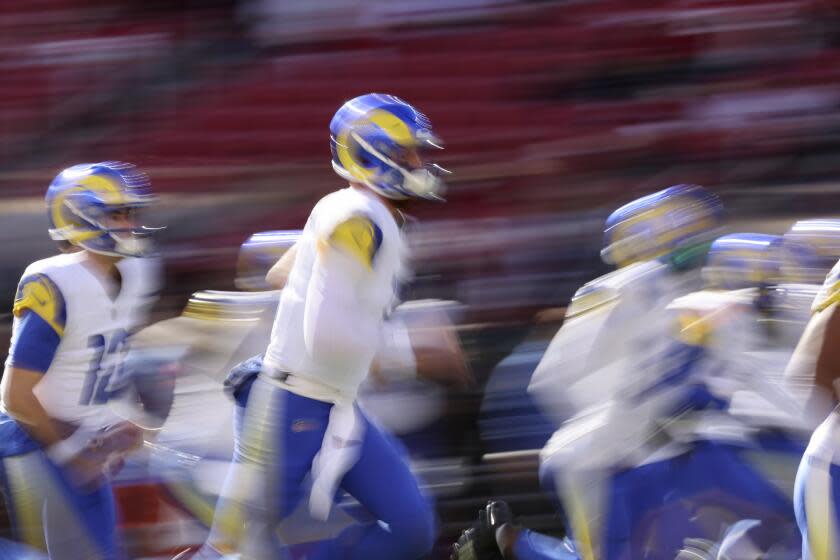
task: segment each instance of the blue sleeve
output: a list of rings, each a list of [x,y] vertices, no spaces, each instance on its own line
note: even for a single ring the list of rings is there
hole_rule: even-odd
[[[52,362],[61,339],[56,330],[39,315],[32,311],[27,311],[15,320],[7,365],[14,367],[45,373]]]
[[[20,280],[13,307],[14,323],[10,350],[6,365],[45,373],[53,360],[67,321],[67,316],[64,298],[58,286],[45,274],[38,273],[25,276]]]

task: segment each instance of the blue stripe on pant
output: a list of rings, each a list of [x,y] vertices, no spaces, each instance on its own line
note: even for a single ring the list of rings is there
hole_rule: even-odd
[[[257,379],[252,386],[246,410],[242,433],[236,443],[234,461],[228,476],[227,486],[250,486],[249,478],[256,478],[261,483],[246,490],[231,492],[239,498],[249,532],[241,541],[243,547],[257,546],[256,550],[243,550],[244,554],[257,557],[275,554],[280,545],[274,536],[276,525],[292,513],[302,500],[308,499],[309,489],[306,483],[314,458],[321,446],[332,404],[299,396],[262,379]],[[432,506],[422,494],[405,460],[401,446],[362,415],[365,427],[359,458],[342,479],[340,487],[359,501],[378,522],[352,525],[344,530],[335,538],[310,551],[307,557],[311,559],[341,558],[367,560],[403,558],[418,558],[431,551],[436,533],[436,522]]]
[[[13,420],[4,415],[0,420],[0,430],[4,437],[0,446],[2,480],[15,539],[31,547],[49,552],[50,557],[58,560],[79,558],[109,560],[120,558],[117,542],[115,503],[110,485],[106,483],[92,490],[82,490],[72,483],[67,473],[49,461],[41,449]]]

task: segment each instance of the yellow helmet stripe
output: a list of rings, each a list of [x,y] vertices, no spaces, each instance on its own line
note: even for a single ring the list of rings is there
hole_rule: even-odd
[[[398,143],[405,146],[413,145],[415,140],[407,124],[402,120],[390,112],[380,109],[372,111],[367,118],[388,134],[389,137]]]

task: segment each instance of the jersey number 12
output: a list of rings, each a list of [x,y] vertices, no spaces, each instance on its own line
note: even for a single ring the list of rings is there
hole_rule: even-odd
[[[104,404],[110,398],[111,394],[108,388],[112,378],[121,374],[123,358],[128,346],[127,342],[128,336],[125,330],[118,329],[107,336],[100,334],[90,336],[88,340],[88,347],[94,349],[94,356],[91,362],[80,397],[79,405],[89,405]]]

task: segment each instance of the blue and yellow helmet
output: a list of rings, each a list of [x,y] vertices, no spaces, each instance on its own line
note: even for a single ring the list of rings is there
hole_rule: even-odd
[[[703,271],[704,283],[712,288],[728,290],[732,290],[771,285],[780,283],[782,271],[782,236],[751,233],[737,233],[720,237],[711,244]]]
[[[271,267],[301,238],[302,230],[276,230],[256,233],[250,236],[242,245],[239,252],[235,284],[238,289],[246,291],[265,291],[274,289],[266,281],[266,276]]]
[[[708,243],[718,234],[723,220],[723,206],[716,195],[697,185],[676,185],[638,199],[619,208],[610,215],[605,225],[605,247],[600,254],[606,263],[622,267],[630,264],[669,256],[674,257],[678,252]]]
[[[806,246],[811,250],[813,257],[808,266],[802,269],[803,283],[822,284],[826,276],[840,258],[840,219],[823,218],[819,219],[810,219],[797,221],[784,235],[785,244],[792,245]]]
[[[431,121],[411,105],[393,95],[377,94],[367,94],[355,98],[345,103],[337,112],[330,123],[332,162],[333,168],[337,174],[348,181],[363,184],[385,197],[392,199],[420,198],[427,199],[442,199],[444,188],[439,171],[445,171],[436,165],[425,165],[420,168],[413,168],[406,160],[407,151],[431,148],[441,149],[441,141],[433,134]]]
[[[108,215],[113,212],[138,209],[149,205],[154,199],[148,177],[131,163],[109,162],[79,164],[66,169],[56,176],[50,185],[45,196],[49,225],[49,233],[52,239],[97,253],[112,256],[140,256],[148,252],[147,238],[152,229],[144,227],[126,229],[109,227]]]
[[[705,283],[711,288],[730,290],[786,284],[801,283],[805,282],[805,273],[813,264],[815,255],[809,246],[798,243],[793,243],[781,236],[753,233],[737,233],[723,236],[714,241],[710,247],[703,273]]]

